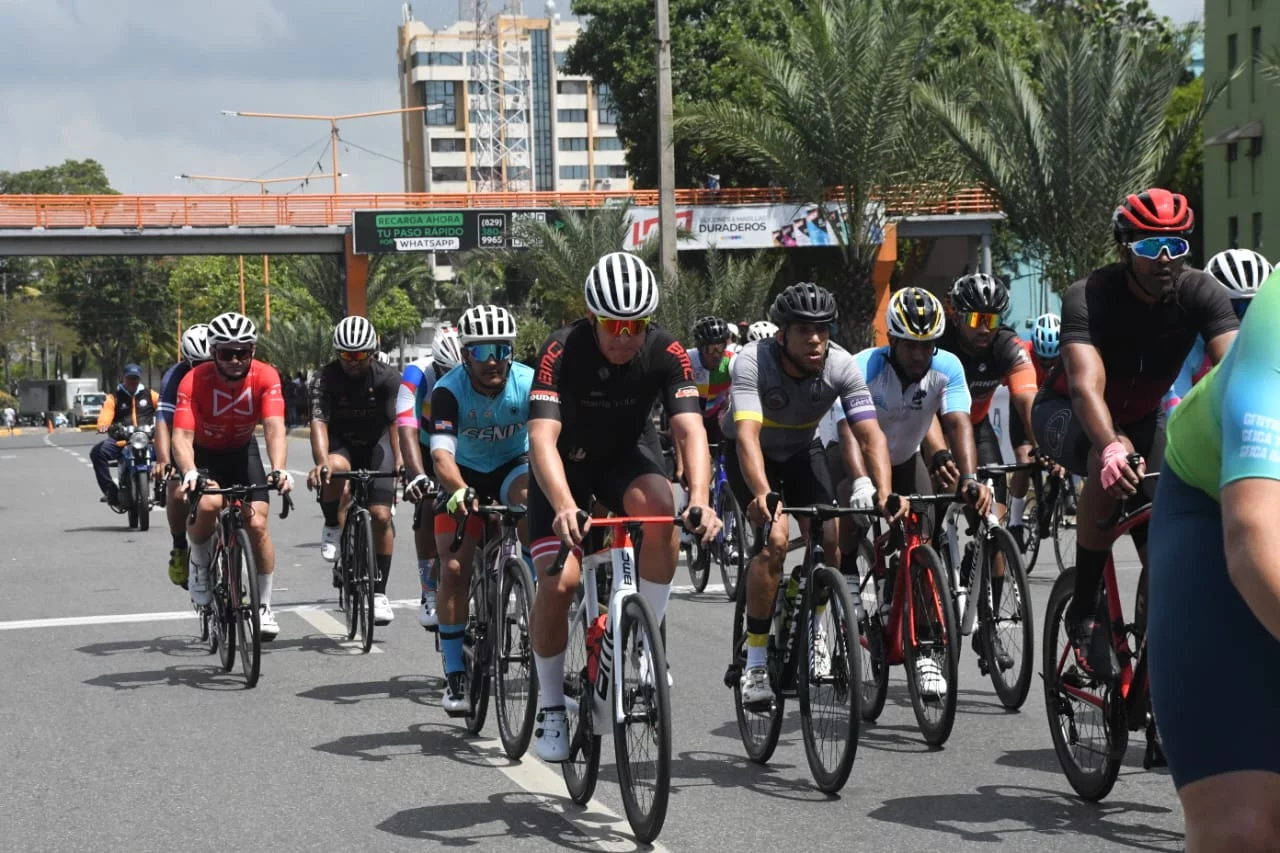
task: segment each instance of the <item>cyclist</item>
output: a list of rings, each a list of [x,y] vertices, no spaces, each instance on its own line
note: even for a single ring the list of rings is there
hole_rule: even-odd
[[[722,437],[718,422],[720,412],[727,401],[730,381],[729,369],[733,355],[726,351],[731,338],[728,323],[714,316],[706,316],[696,322],[693,331],[697,347],[687,350],[693,369],[709,444],[718,444]],[[684,464],[677,445],[675,449],[675,470],[673,481],[683,482]]]
[[[1096,270],[1067,289],[1063,302],[1060,362],[1037,397],[1032,415],[1036,444],[1070,472],[1086,478],[1077,506],[1076,586],[1065,618],[1080,667],[1103,679],[1116,671],[1110,639],[1094,616],[1100,579],[1112,544],[1109,532],[1097,526],[1112,513],[1115,499],[1133,494],[1157,445],[1160,403],[1199,334],[1204,337],[1209,356],[1216,365],[1234,338],[1239,323],[1224,288],[1209,274],[1184,266],[1195,217],[1184,196],[1155,188],[1129,195],[1115,210],[1112,228],[1121,261]],[[1145,567],[1147,524],[1130,532]],[[1126,459],[1131,452],[1145,458],[1135,471]]]
[[[172,463],[171,446],[171,430],[179,386],[182,380],[192,368],[211,359],[207,335],[208,325],[195,323],[182,334],[180,345],[182,358],[169,369],[162,378],[155,432],[156,463],[153,475],[158,481],[164,478]],[[178,482],[172,480],[166,484],[166,514],[173,542],[168,569],[170,581],[186,589],[188,580],[188,546],[186,532],[186,510],[177,498],[179,490]]]
[[[376,358],[377,336],[372,324],[363,316],[347,316],[337,324],[332,337],[337,358],[320,368],[311,388],[311,445],[314,467],[307,477],[308,489],[320,489],[320,505],[323,518],[321,557],[332,565],[334,588],[342,585],[336,560],[342,521],[350,498],[346,480],[333,481],[323,472],[346,472],[357,469],[392,473],[400,468],[400,441],[394,426],[400,381],[396,370]],[[381,479],[371,482],[370,501],[375,557],[379,576],[374,595],[374,625],[388,625],[395,617],[385,592],[393,557],[394,539],[391,516],[395,488],[393,479]]]
[[[774,521],[768,540],[750,562],[746,582],[747,663],[741,678],[741,702],[747,708],[770,704],[774,697],[765,661],[775,598],[788,546],[788,525],[785,514],[770,511],[766,499],[770,492],[780,492],[785,503],[796,505],[833,505],[836,498],[823,447],[815,432],[837,398],[862,451],[861,456],[878,488],[877,504],[883,513],[891,490],[888,445],[876,419],[875,405],[852,355],[829,338],[838,313],[832,293],[808,281],[789,286],[775,299],[770,313],[781,329],[775,336],[749,343],[733,362],[730,405],[721,422],[726,436],[724,460],[727,481],[754,526]],[[821,531],[807,530],[809,536],[821,535],[830,554],[839,553],[835,524],[827,521]],[[825,657],[819,646],[814,655]]]
[[[771,322],[766,320],[753,322],[748,328],[747,339],[749,343],[774,337],[778,331],[778,326]]]
[[[436,477],[443,493],[448,494],[447,512],[436,515],[434,524],[437,552],[444,555],[439,590],[439,634],[447,685],[442,705],[449,715],[467,714],[469,707],[463,651],[473,554],[483,530],[483,518],[466,514],[480,503],[525,504],[527,499],[529,395],[534,371],[526,365],[513,362],[517,325],[507,309],[483,304],[466,310],[458,325],[463,367],[452,370],[435,383],[431,401],[432,429],[430,448]],[[466,524],[466,535],[456,552],[449,552],[458,524]],[[467,489],[474,489],[475,502],[466,503]],[[521,522],[522,541],[528,541]],[[419,469],[408,472],[416,479]]]
[[[1046,313],[1035,319],[1030,339],[1020,341],[1035,370],[1037,390],[1043,388],[1050,372],[1057,365],[1060,353],[1059,339],[1061,324],[1059,316],[1052,313]],[[1050,516],[1046,513],[1040,513],[1039,528],[1034,534],[1029,534],[1021,529],[1025,519],[1025,492],[1023,499],[1011,498],[1008,520],[1008,527],[1025,551],[1030,546],[1030,535],[1035,535],[1042,539],[1050,535]],[[1020,418],[1011,418],[1009,427],[1011,444],[1019,460],[1035,458],[1037,454],[1031,436],[1027,431]],[[1049,467],[1056,477],[1066,473],[1056,463]],[[1019,477],[1026,476],[1018,473],[1013,479],[1016,486]]]
[[[268,530],[268,482],[284,495],[292,489],[292,478],[287,469],[287,435],[280,378],[274,367],[254,359],[257,336],[256,327],[249,318],[230,311],[210,320],[207,337],[214,360],[193,368],[180,382],[173,424],[172,449],[174,464],[182,474],[182,489],[189,501],[203,471],[213,486],[247,485],[256,487],[250,496],[250,510],[244,519],[257,567],[261,606],[260,625],[263,640],[274,640],[280,631],[271,607],[275,554]],[[201,496],[197,515],[188,528],[190,570],[189,589],[193,603],[202,607],[212,601],[208,579],[211,541],[223,496]],[[261,422],[272,472],[264,475],[254,431]]]
[[[1205,271],[1211,274],[1226,288],[1234,310],[1242,321],[1257,290],[1272,272],[1272,265],[1259,253],[1246,249],[1230,249],[1213,256],[1206,265]],[[1204,339],[1198,336],[1173,385],[1162,402],[1166,412],[1172,410],[1189,391],[1213,366],[1206,354]]]
[[[425,492],[433,472],[430,448],[431,396],[435,382],[462,361],[457,326],[444,324],[438,327],[433,338],[431,358],[415,361],[405,368],[397,398],[397,423],[402,457],[408,471],[420,472],[406,484],[406,494],[412,493],[417,500]],[[438,577],[434,529],[429,519],[414,532],[421,591],[418,621],[424,628],[434,629],[438,623],[436,594]],[[431,511],[428,505],[423,513]]]
[[[1037,318],[1034,323],[1030,340],[1022,342],[1036,371],[1037,388],[1043,387],[1050,372],[1057,365],[1060,354],[1060,337],[1061,321],[1058,315],[1051,313],[1046,313]],[[1017,435],[1018,426],[1016,420],[1010,427]],[[1024,436],[1026,442],[1030,442],[1030,436]]]
[[[107,394],[97,420],[97,433],[104,434],[116,424],[147,425],[154,423],[159,403],[159,396],[156,391],[148,389],[142,381],[141,367],[136,364],[127,364],[124,369],[122,380],[111,393]],[[108,436],[92,448],[89,455],[98,484],[103,494],[102,501],[114,506],[119,502],[118,486],[112,479],[109,468],[111,462],[119,459],[122,453],[123,442]]]
[[[593,495],[608,511],[645,516],[674,515],[674,499],[650,413],[656,398],[661,397],[676,441],[686,462],[691,506],[702,510],[702,524],[694,530],[707,543],[721,527],[709,503],[709,456],[692,365],[685,349],[670,333],[650,323],[660,296],[655,275],[640,258],[621,251],[602,256],[585,281],[584,294],[589,316],[553,333],[540,349],[530,401],[529,443],[534,479],[529,488],[529,528],[534,562],[540,575],[553,563],[561,543],[577,546],[585,534],[577,519],[578,507],[591,507]],[[569,557],[560,576],[540,577],[530,631],[541,692],[534,750],[543,761],[560,762],[569,756],[562,686],[568,610],[580,580],[577,555]],[[673,526],[646,525],[640,550],[638,589],[660,623],[665,613],[678,557],[678,534]]]
[[[1165,466],[1158,484],[1151,523],[1148,656],[1152,697],[1165,755],[1185,814],[1188,852],[1274,850],[1280,802],[1280,736],[1273,717],[1280,689],[1270,674],[1280,659],[1280,549],[1276,544],[1275,507],[1280,498],[1280,337],[1280,275],[1274,273],[1256,296],[1236,340],[1219,365],[1200,381],[1169,417]]]
[[[923,445],[932,452],[929,468],[937,475],[949,472],[944,482],[955,484],[958,496],[982,515],[991,508],[992,494],[977,478],[978,456],[970,414],[971,396],[959,358],[936,346],[945,329],[945,312],[939,299],[923,288],[907,287],[894,293],[885,311],[889,345],[860,351],[854,358],[870,389],[879,425],[888,439],[891,491],[904,494],[929,491],[920,450],[936,420],[940,420],[945,440],[939,440],[936,447]],[[918,660],[920,688],[933,698],[945,695],[948,685],[937,663],[927,657]]]

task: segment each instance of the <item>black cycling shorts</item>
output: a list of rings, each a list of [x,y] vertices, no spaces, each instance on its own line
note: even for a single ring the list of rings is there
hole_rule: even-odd
[[[830,481],[835,486],[848,479],[852,479],[852,475],[846,468],[839,440],[826,445],[824,455]]]
[[[1280,664],[1280,642],[1258,620],[1227,574],[1221,504],[1183,481],[1171,470],[1164,470],[1159,478],[1148,542],[1150,568],[1147,647],[1152,697],[1164,752],[1177,789],[1198,780],[1235,771],[1258,770],[1280,773],[1280,728],[1275,725],[1275,708],[1280,705],[1280,681],[1273,676]]]
[[[770,490],[781,494],[783,504],[792,506],[831,505],[835,503],[835,493],[827,463],[825,451],[820,441],[815,438],[806,448],[781,461],[765,457],[764,462],[766,476]],[[736,441],[725,441],[724,467],[728,482],[740,506],[745,510],[755,497],[743,477]]]
[[[256,440],[251,440],[241,447],[223,450],[214,450],[195,445],[194,450],[196,468],[209,478],[217,482],[219,487],[224,488],[236,485],[257,486],[249,495],[250,502],[268,502],[270,490]]]
[[[973,426],[973,432],[977,455],[978,466],[999,465],[1004,462],[999,436],[996,432],[988,416]]]
[[[1032,412],[1032,423],[1038,448],[1072,473],[1083,477],[1088,475],[1088,458],[1093,445],[1073,410],[1070,398],[1057,395],[1047,388],[1041,390],[1035,400]],[[1134,450],[1145,458],[1148,473],[1158,471],[1163,453],[1163,436],[1160,427],[1162,420],[1158,407],[1137,422],[1115,429],[1133,442]]]
[[[353,471],[359,469],[389,473],[394,471],[394,455],[391,447],[389,434],[385,432],[377,444],[366,446],[354,446],[342,441],[340,436],[331,435],[329,453],[343,457],[347,460]],[[395,478],[381,478],[370,482],[370,505],[390,506],[394,503],[395,485]]]
[[[463,466],[458,466],[463,479],[476,492],[478,500],[482,503],[493,503],[505,504],[507,500],[507,492],[514,480],[523,474],[528,474],[529,463],[527,454],[521,454],[488,472],[482,472]]]

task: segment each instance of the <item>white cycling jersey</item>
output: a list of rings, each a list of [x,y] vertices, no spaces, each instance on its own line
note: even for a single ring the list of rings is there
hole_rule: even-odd
[[[936,351],[929,369],[919,381],[905,385],[889,361],[889,346],[862,350],[855,357],[855,361],[869,388],[879,424],[888,443],[891,464],[897,466],[910,460],[917,453],[935,414],[943,415],[955,412],[969,413],[972,402],[961,363],[955,355],[944,350]]]

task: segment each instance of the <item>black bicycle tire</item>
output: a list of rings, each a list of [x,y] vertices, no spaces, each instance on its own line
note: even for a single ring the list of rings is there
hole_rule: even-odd
[[[469,709],[464,719],[465,727],[470,734],[480,734],[487,718],[492,683],[490,668],[493,632],[491,628],[494,615],[488,612],[491,599],[487,573],[483,566],[473,566],[468,591],[468,614],[464,630],[464,663],[467,680],[467,694]]]
[[[645,649],[651,658],[650,686],[653,691],[653,712],[657,715],[654,726],[656,751],[652,803],[648,810],[643,811],[636,795],[627,745],[627,724],[614,721],[613,730],[617,775],[625,813],[637,841],[646,844],[653,842],[661,832],[669,804],[671,773],[672,717],[670,702],[670,690],[667,680],[667,661],[656,617],[644,598],[637,593],[625,599],[620,609],[617,631],[620,638],[622,652],[614,662],[615,670],[614,677],[621,683],[625,677],[627,663],[631,655],[626,650],[633,623],[645,633]]]
[[[235,533],[236,546],[235,551],[244,562],[247,585],[248,605],[238,601],[235,611],[237,615],[237,627],[242,671],[245,676],[247,688],[255,687],[259,680],[261,668],[261,646],[260,597],[256,562],[246,530],[238,529]]]
[[[354,640],[359,630],[358,587],[355,581],[357,573],[355,561],[359,546],[357,529],[354,525],[354,518],[349,514],[341,532],[338,552],[340,585],[339,596],[340,605],[343,611],[346,630],[346,639],[349,643]]]
[[[532,618],[533,600],[532,580],[527,564],[522,560],[509,556],[504,563],[502,577],[501,611],[504,629],[495,635],[497,654],[493,662],[496,673],[497,712],[499,735],[505,753],[510,760],[520,759],[527,750],[532,736],[537,707],[538,689],[536,667],[533,660],[529,627]],[[508,599],[513,594],[517,596],[517,610],[522,605],[525,629],[518,635],[519,654],[526,671],[526,697],[523,710],[519,714],[511,715],[506,687],[511,655],[506,643],[500,641],[511,637],[512,626],[508,625],[506,618]],[[513,720],[518,722],[518,726],[512,726]]]
[[[743,709],[740,677],[746,670],[746,583],[739,583],[735,599],[732,656],[731,661],[737,666],[737,675],[732,684],[734,707],[740,738],[749,758],[753,763],[765,765],[772,756],[778,744],[785,712],[785,699],[775,687],[773,702],[769,710],[768,722],[761,738],[752,737],[748,714],[759,718],[764,715]],[[775,645],[777,639],[772,636],[773,624],[771,619],[770,648]]]
[[[218,633],[219,656],[222,672],[229,673],[236,661],[236,631],[234,626],[233,601],[237,598],[238,583],[233,582],[226,566],[227,558],[225,547],[220,544],[214,547],[214,556],[210,564],[209,584],[212,591],[212,615],[216,622],[215,629]],[[221,581],[215,568],[221,564]],[[215,532],[215,537],[221,535]],[[219,520],[219,527],[223,523]]]
[[[134,472],[134,504],[136,508],[138,528],[140,532],[148,532],[150,525],[150,501],[151,497],[150,478],[148,472]]]
[[[566,713],[566,721],[570,742],[570,754],[568,759],[561,763],[561,771],[571,800],[578,805],[584,805],[590,801],[598,782],[601,752],[601,735],[596,733],[592,717],[593,687],[588,678],[589,651],[586,641],[588,626],[599,614],[599,605],[595,600],[594,589],[590,597],[584,596],[581,585],[575,593],[575,607],[569,627],[566,649],[565,688],[566,698],[572,696],[578,704],[578,714]]]
[[[859,644],[866,655],[865,661],[860,661],[863,690],[861,701],[861,712],[863,721],[874,722],[882,713],[887,697],[890,668],[887,660],[886,634],[883,618],[880,611],[881,604],[874,574],[876,566],[874,549],[865,538],[859,544],[859,551],[865,558],[869,570],[867,576],[859,579],[859,596],[863,613],[863,622],[859,627]],[[864,589],[870,589],[872,607],[868,609]],[[872,681],[867,680],[867,667],[862,663],[871,663]],[[867,693],[868,684],[871,692]]]
[[[721,492],[721,508],[717,508],[717,516],[722,518],[732,517],[734,534],[738,541],[735,545],[736,560],[737,564],[732,574],[727,567],[730,561],[725,559],[724,548],[729,546],[727,533],[726,534],[718,561],[725,593],[729,601],[734,601],[750,562],[746,555],[747,547],[747,530],[745,516],[730,488],[726,485]],[[729,507],[725,512],[722,507]]]
[[[357,510],[357,522],[359,534],[357,552],[364,565],[363,570],[358,570],[356,574],[359,597],[356,603],[359,609],[359,620],[362,624],[361,629],[361,653],[368,653],[373,645],[375,634],[374,612],[375,594],[376,556],[373,539],[372,517],[368,510],[362,507]]]
[[[1110,733],[1108,748],[1104,766],[1099,774],[1085,773],[1071,755],[1071,747],[1066,742],[1059,719],[1058,707],[1061,698],[1057,670],[1061,650],[1058,645],[1059,627],[1074,591],[1076,572],[1075,567],[1070,567],[1055,580],[1046,608],[1041,651],[1045,710],[1055,755],[1064,775],[1076,794],[1087,801],[1098,802],[1110,793],[1120,772],[1127,747],[1129,734],[1127,724],[1116,725],[1116,708],[1123,714],[1124,700],[1110,702],[1113,711],[1105,721]],[[1113,686],[1110,690],[1114,696],[1117,691]]]
[[[957,687],[958,662],[960,647],[958,629],[954,606],[951,602],[950,579],[941,558],[931,546],[923,545],[912,550],[912,564],[907,568],[914,571],[918,566],[932,576],[935,593],[941,604],[938,608],[947,651],[943,673],[948,688],[942,703],[940,719],[935,723],[927,718],[918,681],[916,650],[910,641],[911,634],[910,621],[914,616],[915,601],[903,602],[901,630],[904,665],[907,671],[908,690],[918,725],[926,743],[939,748],[947,741],[954,725],[958,692]],[[912,577],[913,590],[918,584],[919,579]]]
[[[1041,546],[1041,541],[1039,534],[1038,512],[1030,511],[1024,512],[1022,534],[1027,544],[1026,550],[1022,552],[1024,566],[1027,576],[1031,573],[1037,561]]]
[[[813,726],[809,677],[810,667],[803,662],[796,673],[802,732],[807,760],[816,785],[823,793],[832,794],[842,789],[849,778],[857,753],[861,715],[860,705],[861,691],[859,636],[853,604],[842,574],[820,563],[812,571],[798,618],[801,619],[800,648],[795,651],[807,661],[812,644],[813,614],[825,588],[827,595],[827,608],[841,613],[834,620],[835,630],[842,634],[837,643],[834,637],[830,638],[828,653],[834,674],[836,661],[842,657],[848,664],[850,671],[845,687],[848,703],[848,726],[847,739],[839,757],[830,769],[823,763],[820,746]],[[837,646],[843,646],[844,655],[837,655]]]
[[[1064,480],[1062,485],[1058,490],[1058,495],[1052,510],[1051,535],[1053,539],[1055,556],[1061,574],[1075,563],[1075,553],[1063,553],[1069,550],[1074,551],[1074,541],[1070,549],[1064,544],[1060,535],[1060,530],[1070,530],[1075,536],[1075,528],[1067,528],[1065,520],[1068,498],[1066,492],[1071,486],[1070,480]]]
[[[1020,551],[1010,532],[997,526],[991,530],[991,539],[984,549],[988,564],[985,568],[987,582],[982,589],[979,613],[983,617],[978,628],[981,632],[980,643],[983,649],[992,685],[1003,706],[1010,711],[1020,709],[1025,702],[1029,693],[1034,667],[1034,621],[1026,572],[1020,558]],[[1013,594],[1018,595],[1023,649],[1022,657],[1014,664],[1019,674],[1011,687],[1001,676],[994,654],[993,625],[989,598],[990,590],[989,581],[994,578],[993,558],[997,548],[1004,553],[1006,568],[1003,597]]]
[[[691,541],[687,552],[688,570],[692,588],[695,593],[701,593],[705,591],[709,579],[710,569],[710,549],[706,547],[699,541]]]

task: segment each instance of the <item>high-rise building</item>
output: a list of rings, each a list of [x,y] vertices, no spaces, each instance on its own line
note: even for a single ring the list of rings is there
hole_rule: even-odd
[[[1280,85],[1261,74],[1258,57],[1280,48],[1280,0],[1209,0],[1205,4],[1205,35],[1204,62],[1206,86],[1225,80],[1232,69],[1242,65],[1243,70],[1210,109],[1204,123],[1204,211],[1197,211],[1204,236],[1206,256],[1228,248],[1252,248],[1274,260],[1280,259],[1280,133]]]
[[[581,30],[577,21],[559,21],[559,16],[532,18],[511,12],[521,5],[471,0],[470,8],[480,7],[480,13],[437,31],[414,19],[406,4],[397,45],[402,106],[426,106],[427,110],[403,115],[404,187],[410,192],[558,191],[623,190],[632,188],[623,148],[616,132],[617,112],[606,87],[583,77],[562,74],[566,53]]]

